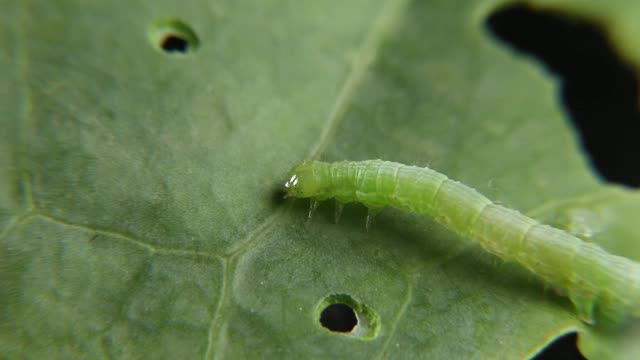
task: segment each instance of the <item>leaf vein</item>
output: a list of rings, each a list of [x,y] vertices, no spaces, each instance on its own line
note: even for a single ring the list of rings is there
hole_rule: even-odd
[[[230,293],[229,286],[233,271],[231,269],[232,265],[229,260],[224,260],[223,265],[224,267],[221,290],[219,300],[215,310],[209,327],[207,348],[205,354],[205,360],[212,359],[214,354],[213,353],[215,350],[221,348],[218,345],[220,335],[223,325],[222,314],[222,310],[229,301],[228,297]]]
[[[398,23],[409,0],[389,0],[382,8],[380,13],[367,35],[362,46],[358,52],[358,55],[352,65],[352,69],[348,75],[330,112],[327,119],[327,125],[323,128],[318,142],[312,149],[307,158],[312,159],[318,159],[326,149],[330,141],[334,136],[349,106],[352,102],[356,92],[360,87],[365,78],[365,75],[373,63],[377,58],[379,49],[383,41],[397,23]]]
[[[399,311],[398,312],[392,323],[391,329],[388,335],[388,337],[383,346],[380,353],[378,354],[377,359],[385,358],[385,355],[387,352],[388,347],[394,337],[395,332],[398,324],[400,320],[403,316],[410,303],[412,298],[413,288],[413,281],[407,281],[407,292]]]
[[[23,214],[24,215],[20,215],[12,217],[7,226],[0,233],[0,242],[2,242],[13,230],[17,225],[23,221],[26,216]]]
[[[130,235],[124,234],[118,232],[105,229],[101,229],[90,225],[76,224],[63,219],[46,214],[40,213],[36,213],[32,216],[48,221],[72,228],[92,232],[99,235],[105,235],[128,242],[129,243],[146,249],[152,253],[158,253],[183,256],[194,256],[212,258],[219,258],[216,255],[198,251],[160,247],[147,240],[136,238]]]

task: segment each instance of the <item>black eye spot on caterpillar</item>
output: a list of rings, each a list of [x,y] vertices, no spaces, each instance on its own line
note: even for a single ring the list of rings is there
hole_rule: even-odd
[[[340,210],[345,203],[358,202],[364,204],[373,215],[387,206],[431,216],[449,230],[478,242],[485,250],[507,261],[517,262],[562,293],[566,293],[574,305],[580,319],[589,324],[595,324],[596,307],[599,317],[615,323],[621,322],[629,315],[640,316],[640,264],[623,257],[610,254],[596,244],[586,242],[566,232],[541,223],[518,212],[495,203],[473,189],[429,168],[422,168],[380,160],[370,160],[358,162],[347,161],[332,163],[313,161],[306,161],[292,168],[285,186],[287,196],[312,199],[311,212],[317,205],[318,201],[335,198]]]

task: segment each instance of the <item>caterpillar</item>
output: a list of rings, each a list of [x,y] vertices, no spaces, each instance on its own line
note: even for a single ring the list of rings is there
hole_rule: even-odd
[[[360,202],[368,208],[367,227],[372,216],[387,206],[430,216],[450,231],[478,242],[484,249],[506,261],[516,262],[543,280],[560,293],[567,295],[574,306],[581,321],[592,325],[603,319],[616,323],[623,321],[628,315],[640,316],[640,264],[626,258],[608,253],[598,245],[584,241],[564,231],[541,223],[515,210],[496,204],[472,188],[431,169],[380,160],[369,160],[357,162],[345,161],[332,163],[317,161],[304,161],[292,169],[284,186],[287,197],[311,198],[310,216],[320,200],[336,198],[336,218],[345,204],[351,202]]]

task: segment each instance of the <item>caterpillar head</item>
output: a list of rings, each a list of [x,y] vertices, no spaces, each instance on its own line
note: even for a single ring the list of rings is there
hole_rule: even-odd
[[[288,179],[284,184],[287,197],[304,198],[312,197],[322,199],[328,197],[328,190],[324,184],[327,182],[322,178],[322,172],[319,168],[320,163],[313,161],[304,161],[293,168],[289,173]]]

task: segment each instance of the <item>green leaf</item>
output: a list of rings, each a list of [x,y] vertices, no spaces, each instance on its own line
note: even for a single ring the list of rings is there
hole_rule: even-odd
[[[288,169],[302,159],[355,160],[378,158],[431,167],[471,186],[495,200],[608,247],[610,251],[640,260],[637,219],[640,214],[640,194],[602,183],[592,169],[557,98],[557,82],[534,60],[514,54],[490,35],[485,26],[486,17],[500,6],[497,1],[401,0],[226,2],[181,1],[124,2],[72,0],[50,1],[11,1],[0,14],[1,113],[0,174],[0,353],[9,358],[333,358],[517,358],[533,354],[559,334],[579,330],[581,350],[591,358],[638,358],[638,322],[614,331],[581,324],[567,300],[544,290],[544,285],[516,265],[502,263],[469,240],[452,235],[430,219],[390,209],[379,215],[371,231],[364,231],[364,207],[348,205],[340,222],[334,225],[331,206],[322,205],[313,220],[306,220],[306,203],[273,201]],[[592,18],[605,26],[629,59],[639,61],[637,1],[607,2],[569,0],[539,2],[568,13]],[[356,310],[361,326],[353,334],[331,332],[318,321],[324,306],[341,301]]]

